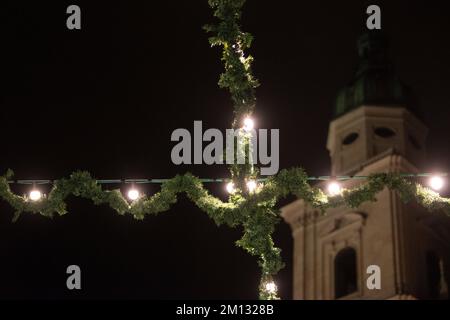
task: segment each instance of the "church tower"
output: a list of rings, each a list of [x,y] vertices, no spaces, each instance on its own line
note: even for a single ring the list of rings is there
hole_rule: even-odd
[[[450,254],[450,218],[438,213],[431,214],[415,203],[404,204],[395,192],[386,189],[378,194],[376,202],[366,203],[357,209],[342,207],[328,210],[325,216],[301,199],[282,208],[282,217],[291,225],[294,242],[293,267],[294,299],[439,299],[448,297]],[[425,145],[427,129],[414,110],[414,101],[410,90],[397,77],[387,54],[388,41],[381,31],[372,31],[361,36],[358,42],[359,65],[353,79],[339,94],[336,102],[335,117],[330,123],[327,145],[330,154],[332,175],[368,175],[378,172],[419,172],[425,158]],[[365,282],[370,275],[370,266],[380,267],[381,289],[370,289]],[[342,183],[344,188],[352,188],[363,182],[356,180],[347,180]]]

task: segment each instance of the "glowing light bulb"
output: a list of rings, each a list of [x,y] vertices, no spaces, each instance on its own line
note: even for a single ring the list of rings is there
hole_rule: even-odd
[[[341,191],[341,187],[339,183],[335,181],[333,181],[328,184],[328,191],[329,195],[334,196],[336,196],[340,194],[342,190]]]
[[[265,287],[266,291],[272,294],[275,294],[277,290],[277,288],[276,284],[272,281],[267,283],[266,283]]]
[[[140,195],[139,191],[133,188],[128,191],[128,198],[133,201],[138,199]]]
[[[254,126],[254,121],[250,118],[248,117],[244,119],[244,125],[243,127],[244,131],[248,132],[252,130],[253,130]]]
[[[229,182],[228,184],[227,182],[226,188],[227,192],[231,194],[235,192],[236,190],[235,191],[235,186],[233,182]]]
[[[437,191],[441,190],[443,188],[444,184],[444,179],[440,176],[434,176],[430,178],[429,182],[429,186],[433,189]]]
[[[29,193],[29,199],[33,201],[37,201],[41,199],[42,197],[42,193],[38,190],[35,189],[33,190]]]
[[[247,187],[249,191],[250,192],[254,192],[256,190],[257,186],[257,182],[254,180],[249,180],[247,183]]]

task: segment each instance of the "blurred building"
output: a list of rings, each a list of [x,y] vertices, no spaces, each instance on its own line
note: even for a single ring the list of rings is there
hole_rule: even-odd
[[[395,192],[386,189],[378,194],[376,202],[366,203],[356,210],[344,207],[329,210],[323,215],[303,200],[298,200],[282,208],[282,217],[291,225],[294,242],[293,267],[294,274],[293,295],[295,299],[447,299],[450,274],[450,219],[442,213],[430,213],[415,203],[404,204]],[[425,159],[427,128],[415,110],[415,102],[411,92],[397,77],[387,54],[388,42],[384,34],[379,31],[372,31],[361,36],[358,42],[359,63],[353,79],[338,95],[335,111],[335,118],[330,122],[327,148],[330,154],[332,175],[368,175],[378,172],[399,172],[420,173]],[[369,275],[366,270],[371,264],[381,268],[381,289],[368,289],[366,282]],[[347,180],[342,182],[344,188],[353,188],[364,181],[359,180]]]

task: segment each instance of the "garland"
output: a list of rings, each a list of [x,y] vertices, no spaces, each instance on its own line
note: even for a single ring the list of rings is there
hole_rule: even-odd
[[[258,80],[253,76],[251,66],[254,58],[250,55],[245,56],[245,50],[251,47],[253,36],[249,33],[241,31],[240,26],[241,12],[246,0],[208,0],[209,5],[214,11],[214,17],[218,18],[219,22],[215,24],[210,24],[203,27],[206,31],[214,35],[208,39],[212,47],[218,46],[222,46],[222,60],[224,64],[224,71],[220,76],[218,84],[221,88],[228,89],[233,103],[234,115],[234,119],[232,125],[233,129],[239,129],[245,118],[251,116],[256,106],[256,101],[255,90],[259,85]],[[235,184],[239,189],[244,190],[245,183],[246,179],[255,178],[258,172],[246,160],[246,164],[242,165],[234,164],[230,165],[230,170],[232,178]],[[249,146],[249,140],[247,136],[244,149]]]
[[[369,176],[365,184],[350,190],[344,189],[341,195],[327,196],[321,189],[309,186],[307,174],[300,167],[281,171],[278,175],[271,177],[254,193],[247,196],[237,193],[230,196],[228,201],[224,202],[210,194],[204,187],[200,179],[190,174],[179,175],[163,183],[159,192],[151,196],[142,196],[138,200],[130,202],[124,198],[120,190],[103,190],[101,185],[88,172],[80,171],[72,173],[69,177],[54,181],[53,187],[47,196],[38,201],[32,201],[25,196],[18,196],[11,191],[8,181],[14,176],[10,169],[6,174],[0,177],[0,197],[8,203],[15,211],[13,220],[16,221],[23,212],[40,214],[46,217],[52,217],[56,214],[63,215],[67,213],[66,198],[71,195],[91,200],[96,205],[107,204],[120,215],[130,214],[137,219],[142,219],[147,215],[154,215],[169,210],[171,206],[177,202],[177,195],[183,193],[219,225],[223,224],[232,227],[242,226],[244,230],[243,236],[236,244],[252,255],[258,257],[262,273],[260,292],[260,299],[274,299],[277,295],[267,291],[264,285],[283,267],[279,249],[275,247],[271,236],[279,219],[275,206],[280,199],[293,195],[308,202],[323,213],[330,208],[345,206],[356,208],[366,201],[376,201],[376,195],[386,188],[396,191],[403,201],[408,202],[414,199],[420,204],[431,211],[442,210],[450,217],[450,199],[441,197],[431,190],[408,180],[395,173],[379,173]]]
[[[238,128],[242,120],[247,116],[252,114],[256,104],[255,89],[259,84],[252,74],[251,67],[253,57],[249,55],[246,57],[244,51],[250,47],[254,37],[249,33],[241,32],[239,23],[242,8],[247,0],[209,0],[208,3],[214,10],[214,16],[221,20],[217,25],[210,24],[203,27],[208,32],[216,34],[208,39],[212,46],[223,46],[222,59],[226,71],[220,75],[219,86],[229,90],[234,106],[235,119],[233,123],[233,128]]]

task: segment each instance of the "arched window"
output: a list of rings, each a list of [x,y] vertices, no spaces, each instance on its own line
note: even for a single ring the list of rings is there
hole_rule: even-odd
[[[397,134],[392,129],[385,127],[376,127],[374,131],[376,135],[382,138],[386,139],[394,137]]]
[[[431,252],[427,252],[426,258],[427,272],[428,290],[430,299],[436,300],[440,299],[441,272],[440,269],[440,259],[435,253],[430,251]]]
[[[350,145],[358,139],[359,135],[358,133],[354,132],[349,134],[342,140],[343,145]]]
[[[335,258],[334,263],[335,287],[335,298],[337,299],[349,295],[357,290],[357,263],[356,250],[350,247],[347,247],[338,252]]]

